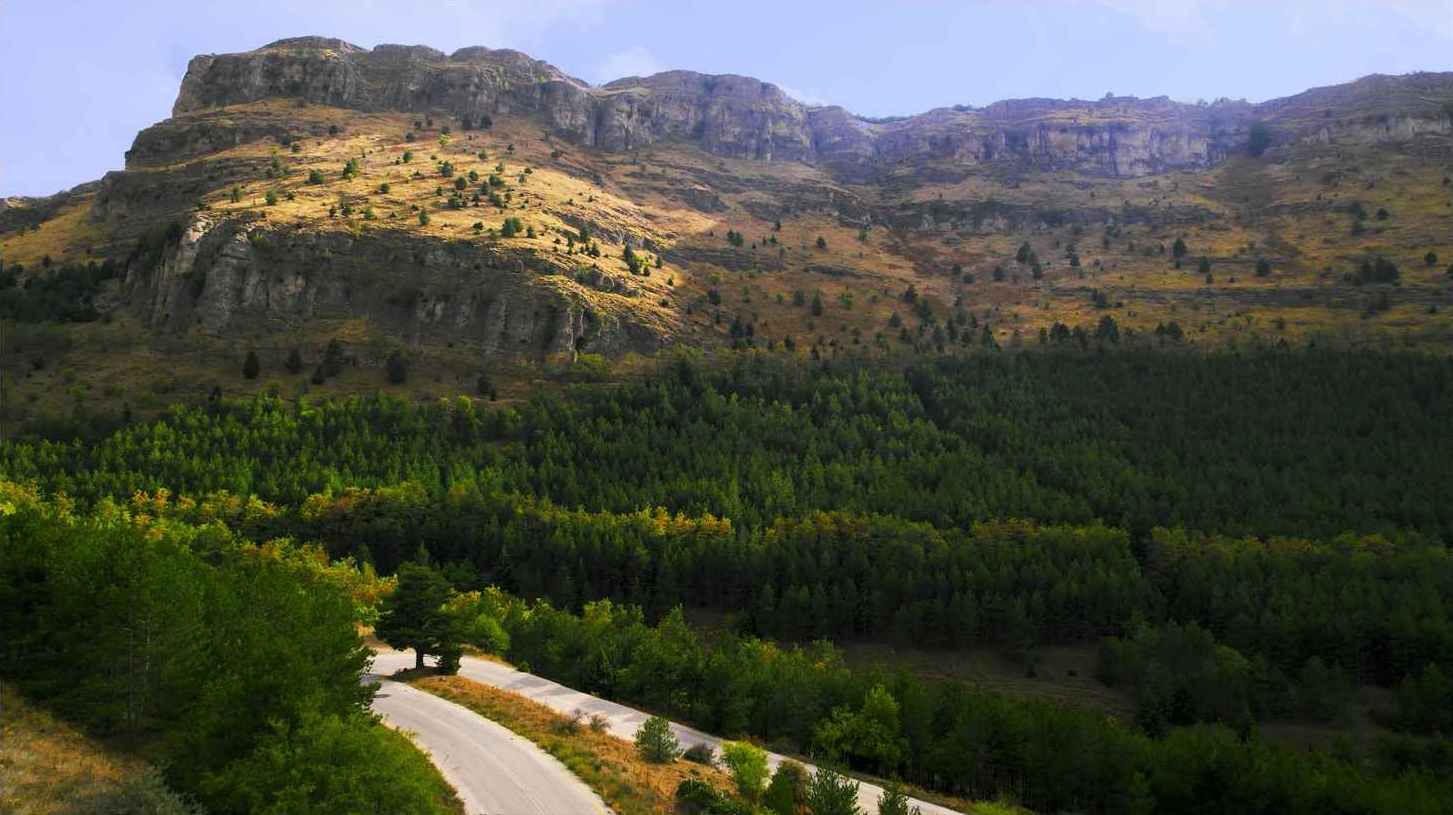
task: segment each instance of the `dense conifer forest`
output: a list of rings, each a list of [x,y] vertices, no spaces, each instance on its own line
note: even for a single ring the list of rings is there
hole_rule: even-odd
[[[35,693],[99,727],[204,734],[224,725],[213,704],[245,689],[240,678],[213,693],[190,670],[207,662],[211,628],[246,627],[250,615],[316,620],[295,644],[319,691],[284,716],[300,726],[328,716],[347,727],[361,699],[338,684],[362,659],[348,622],[374,613],[376,575],[423,563],[449,581],[461,639],[587,691],[642,704],[730,736],[747,736],[944,792],[980,798],[1007,795],[1038,811],[1438,812],[1446,810],[1453,655],[1450,475],[1453,471],[1453,364],[1439,358],[1306,352],[1194,355],[1144,353],[983,355],[902,369],[788,364],[746,355],[714,369],[681,358],[631,382],[575,388],[500,407],[463,399],[418,406],[383,397],[300,403],[268,397],[179,408],[96,441],[29,438],[0,445],[0,477],[31,487],[10,487],[0,587],[8,651]],[[1099,648],[1099,679],[1134,698],[1133,718],[981,691],[960,682],[847,665],[828,641],[852,639],[943,649],[996,648],[1032,671],[1038,648],[1072,643]],[[122,617],[84,591],[88,576],[150,566],[138,584],[165,619],[195,605],[202,630],[153,673],[54,684],[64,663],[117,661],[37,644]],[[1395,702],[1382,723],[1397,734],[1358,754],[1304,753],[1264,742],[1258,728],[1267,720],[1338,721],[1358,685],[1386,687]],[[218,745],[186,744],[177,783],[226,803],[240,789],[223,768],[254,765]],[[709,638],[686,625],[680,607],[728,611],[732,629]],[[281,590],[254,604],[261,579],[336,586],[316,597]],[[195,702],[156,709],[169,681],[194,689]],[[250,710],[241,731],[276,740],[267,711]],[[289,693],[261,693],[269,705],[285,704]],[[121,648],[122,631],[94,647]]]

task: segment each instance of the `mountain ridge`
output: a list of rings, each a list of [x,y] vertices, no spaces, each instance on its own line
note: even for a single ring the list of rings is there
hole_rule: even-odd
[[[380,45],[368,50],[335,38],[307,37],[280,40],[253,51],[193,57],[174,108],[174,117],[263,98],[291,98],[373,112],[446,113],[466,120],[527,112],[542,116],[552,133],[575,144],[624,153],[672,139],[694,142],[710,153],[735,158],[799,161],[826,166],[844,179],[863,180],[898,162],[948,160],[969,163],[1014,164],[1119,177],[1143,176],[1172,169],[1210,167],[1245,149],[1252,124],[1267,123],[1273,144],[1308,138],[1378,138],[1376,130],[1447,132],[1453,112],[1453,73],[1424,73],[1395,77],[1377,75],[1259,103],[1225,100],[1207,104],[1178,103],[1168,98],[1108,97],[1096,101],[1035,98],[1001,100],[982,107],[948,106],[889,120],[873,120],[836,105],[817,106],[797,101],[775,84],[749,76],[674,70],[590,85],[520,51],[471,46],[449,54],[423,46]],[[1372,114],[1317,122],[1307,108],[1344,104],[1351,99]]]

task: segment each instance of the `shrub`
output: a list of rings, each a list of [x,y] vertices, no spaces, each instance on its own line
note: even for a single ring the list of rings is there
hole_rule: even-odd
[[[826,767],[819,767],[808,783],[805,802],[807,810],[812,815],[863,815],[862,811],[857,805],[857,797],[860,785],[856,782]]]
[[[260,364],[256,351],[250,350],[245,359],[242,371],[245,378],[249,380],[255,380],[258,376],[260,372]]]
[[[898,784],[890,783],[885,785],[878,802],[878,815],[921,815],[921,810],[915,806],[911,807],[908,796]]]
[[[747,801],[755,803],[760,797],[768,781],[768,769],[765,751],[754,745],[742,742],[727,742],[722,749],[722,761],[729,769],[739,792]]]
[[[770,781],[763,800],[765,808],[776,815],[795,815],[806,800],[808,776],[806,769],[799,763],[787,759],[779,764]]]
[[[1266,124],[1259,122],[1255,122],[1250,127],[1248,132],[1247,151],[1252,157],[1260,157],[1271,144],[1272,140],[1270,131]]]
[[[144,771],[113,786],[109,785],[70,804],[65,811],[69,815],[116,815],[120,813],[143,813],[147,815],[204,815],[201,808],[178,796],[167,788],[159,772],[149,767]]]
[[[698,743],[685,750],[682,756],[685,760],[700,764],[707,766],[715,766],[716,762],[716,757],[714,748],[710,745],[705,743]]]
[[[635,743],[638,754],[645,760],[652,763],[671,763],[681,755],[681,749],[678,741],[670,729],[669,723],[664,717],[652,716],[645,721],[635,734]]]
[[[562,735],[575,735],[580,732],[584,715],[581,710],[577,709],[567,715],[563,714],[557,717],[552,724],[552,729],[556,732]]]
[[[388,381],[393,384],[402,384],[407,381],[408,371],[408,365],[407,361],[401,352],[396,350],[389,355],[386,362]]]

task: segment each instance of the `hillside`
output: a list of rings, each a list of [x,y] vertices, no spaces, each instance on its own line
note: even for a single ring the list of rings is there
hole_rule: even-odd
[[[66,813],[99,813],[121,811],[148,812],[157,815],[188,815],[196,810],[168,790],[156,770],[134,758],[121,755],[23,699],[8,684],[0,687],[0,796],[0,808],[15,815],[46,815]]]
[[[12,384],[5,412],[19,421],[62,410],[150,410],[173,400],[271,387],[287,392],[390,389],[423,397],[491,390],[516,396],[586,352],[622,370],[663,349],[755,347],[776,353],[902,357],[1061,341],[1218,347],[1236,343],[1410,348],[1446,352],[1452,339],[1453,74],[1377,76],[1263,103],[1183,104],[1164,99],[1010,100],[981,108],[953,107],[895,120],[865,120],[839,108],[806,106],[761,80],[675,71],[592,86],[517,52],[470,47],[448,55],[420,46],[362,49],[337,40],[299,37],[246,53],[194,57],[170,118],[139,133],[123,170],[49,199],[6,199],[0,213],[0,312],[15,321],[0,358]],[[258,354],[258,377],[241,376],[249,350]]]

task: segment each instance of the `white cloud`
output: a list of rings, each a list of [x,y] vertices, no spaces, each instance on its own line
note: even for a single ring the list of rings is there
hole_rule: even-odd
[[[598,83],[605,83],[617,79],[634,76],[643,77],[667,70],[647,49],[641,46],[635,46],[610,54],[595,67],[592,79]]]

